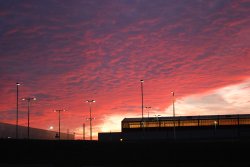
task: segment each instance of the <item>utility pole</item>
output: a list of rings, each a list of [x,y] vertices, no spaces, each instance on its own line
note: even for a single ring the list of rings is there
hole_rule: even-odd
[[[27,136],[29,140],[30,136],[30,103],[33,99],[33,101],[38,100],[34,97],[29,97],[21,99],[25,101],[26,100],[28,104],[28,131]]]
[[[142,104],[141,109],[141,126],[144,131],[144,106],[143,101],[144,103],[143,94],[143,86],[144,80],[140,80],[141,84],[141,106]]]
[[[97,102],[94,100],[86,100],[87,103],[89,103],[89,110],[90,118],[89,116],[90,124],[90,140],[92,140],[92,118],[93,120],[92,116],[92,112],[91,105],[93,102]]]
[[[176,139],[175,125],[175,95],[174,91],[170,92],[172,93],[173,99],[173,124],[174,126],[173,131],[174,139]]]
[[[147,106],[144,108],[148,109],[148,119],[149,117],[149,110],[153,107]]]
[[[16,92],[17,90],[16,95],[16,139],[18,139],[18,119],[19,105],[19,89],[20,83],[17,82],[16,85]]]
[[[83,140],[85,140],[85,124],[83,122]]]
[[[60,139],[60,130],[61,122],[60,124],[61,116],[61,112],[66,111],[67,110],[61,109],[56,109],[58,110],[54,110],[54,112],[58,112],[58,114],[59,125],[58,128],[59,126],[58,130],[59,128],[58,136],[59,141]]]

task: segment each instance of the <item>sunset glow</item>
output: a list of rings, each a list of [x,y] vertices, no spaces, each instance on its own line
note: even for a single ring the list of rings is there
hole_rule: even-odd
[[[54,130],[58,130],[58,113],[52,112],[57,109],[64,109],[68,112],[61,112],[61,132],[75,133],[77,139],[83,139],[83,122],[85,126],[86,139],[89,139],[89,120],[90,116],[89,105],[86,100],[95,99],[95,103],[91,104],[92,114],[93,138],[97,139],[98,132],[115,132],[121,130],[121,120],[126,117],[141,117],[141,82],[143,78],[144,106],[150,106],[150,115],[172,116],[172,91],[174,92],[176,116],[187,115],[222,114],[233,114],[250,113],[250,2],[245,0],[230,1],[226,0],[212,0],[208,1],[196,0],[135,0],[107,0],[103,1],[93,0],[60,1],[54,0],[32,1],[33,0],[15,1],[1,0],[0,5],[1,28],[0,49],[0,122],[16,124],[16,83],[19,83],[19,125],[27,126],[27,102],[21,100],[27,97],[36,97],[36,101],[32,101],[30,108],[30,127]],[[144,117],[148,116],[148,110],[144,109]]]

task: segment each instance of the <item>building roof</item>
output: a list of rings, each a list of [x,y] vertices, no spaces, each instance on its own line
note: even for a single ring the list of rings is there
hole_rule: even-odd
[[[232,114],[230,115],[205,115],[187,116],[175,116],[175,120],[195,120],[200,119],[198,120],[207,119],[225,119],[246,118],[250,118],[250,114]],[[169,117],[171,116],[167,117],[145,117],[144,116],[143,121],[147,122],[148,121],[156,121],[154,120],[163,121],[169,121],[173,120],[174,117],[173,116]],[[140,117],[138,118],[125,118],[121,121],[124,122],[141,122],[142,120],[142,118]]]

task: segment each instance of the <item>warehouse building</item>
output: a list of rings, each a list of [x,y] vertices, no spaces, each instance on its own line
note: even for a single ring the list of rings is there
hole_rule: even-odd
[[[246,138],[250,138],[250,114],[239,114],[235,115],[214,115],[192,116],[163,117],[136,118],[124,118],[121,123],[121,132],[117,133],[99,133],[98,137],[99,141],[123,141],[146,140],[175,140],[214,139],[229,139]]]
[[[48,130],[33,128],[30,127],[29,130],[29,139],[49,140],[58,140],[58,132]],[[4,123],[0,123],[0,139],[5,139],[9,138],[10,139],[16,139],[16,125]],[[28,137],[28,128],[24,126],[18,126],[18,139],[27,139]],[[60,139],[63,140],[74,140],[74,134],[70,133],[60,133]]]

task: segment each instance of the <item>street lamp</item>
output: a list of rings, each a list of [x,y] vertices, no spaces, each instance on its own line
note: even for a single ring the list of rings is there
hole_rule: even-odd
[[[149,110],[153,107],[148,106],[144,107],[148,110],[148,119],[149,117]]]
[[[161,117],[161,115],[154,115],[156,118],[157,123],[158,121],[158,127],[160,127],[159,117]]]
[[[61,116],[60,115],[62,111],[67,111],[63,109],[57,109],[59,110],[54,110],[54,112],[58,112],[59,125],[58,128],[59,126],[58,138],[60,141],[60,122]]]
[[[28,98],[24,98],[21,100],[27,101],[28,105],[28,134],[27,135],[29,140],[30,135],[29,134],[29,126],[30,122],[29,124],[30,120],[30,101],[34,100],[32,101],[38,100],[34,97],[26,97]]]
[[[142,121],[143,119],[143,84],[144,80],[140,80],[141,84],[141,90],[142,104],[142,108],[141,106],[142,110]]]
[[[95,100],[86,100],[87,103],[89,103],[89,107],[90,117],[89,116],[90,124],[90,140],[92,140],[92,119],[93,121],[92,114],[91,105],[94,101],[95,103]]]
[[[19,103],[19,89],[18,89],[20,85],[21,84],[17,82],[16,85],[16,139],[18,139],[18,117]]]
[[[143,115],[144,117],[143,111],[144,107],[143,106],[143,84],[144,80],[140,80],[141,84],[141,91],[142,105],[141,107],[142,111],[142,121],[141,119],[142,123],[141,121],[143,127]]]
[[[83,140],[85,140],[85,124],[84,122],[82,127],[83,129],[82,128],[83,131]]]
[[[174,91],[170,92],[172,93],[173,99],[173,123],[174,127],[173,131],[174,135],[173,133],[174,136],[174,139],[176,139],[175,126],[175,96],[173,95],[175,95]]]

